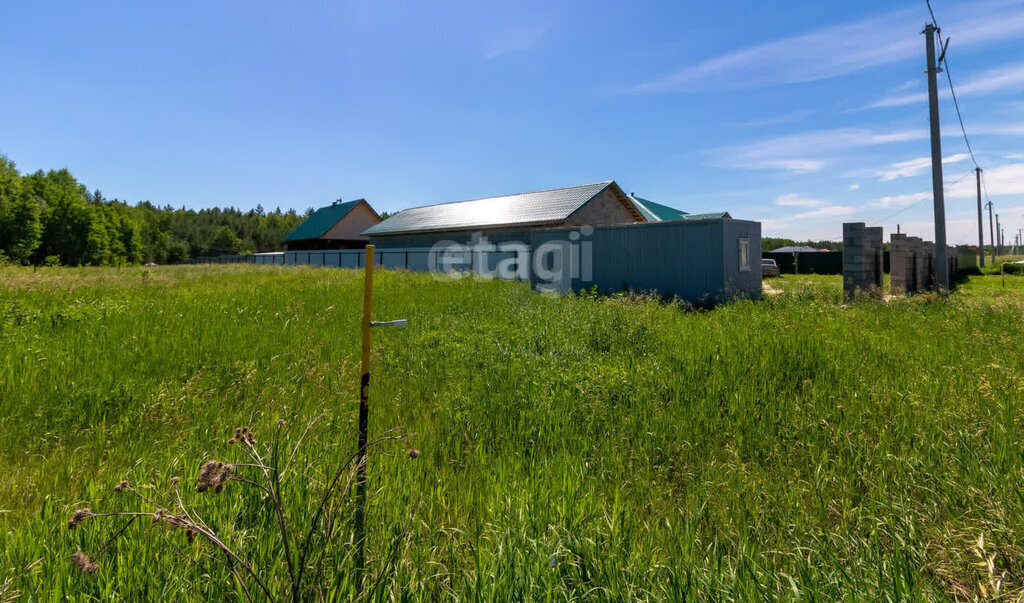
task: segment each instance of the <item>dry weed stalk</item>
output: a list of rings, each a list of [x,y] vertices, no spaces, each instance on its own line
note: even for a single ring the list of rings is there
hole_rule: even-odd
[[[227,443],[242,452],[250,462],[233,463],[212,459],[200,465],[196,488],[197,492],[222,493],[230,482],[238,482],[258,489],[271,503],[288,572],[291,601],[300,601],[303,597],[302,585],[314,540],[321,534],[325,542],[332,539],[341,505],[349,493],[357,470],[354,464],[358,454],[353,453],[336,467],[326,485],[303,538],[287,520],[281,485],[303,440],[320,417],[308,424],[296,442],[283,469],[281,465],[281,452],[283,420],[279,420],[270,445],[262,450],[258,445],[255,433],[247,427],[238,427]],[[193,510],[188,509],[178,488],[179,478],[173,477],[164,496],[170,502],[163,504],[139,490],[156,490],[150,485],[136,487],[126,480],[119,482],[112,490],[118,494],[130,493],[140,500],[145,511],[95,513],[88,506],[74,510],[68,522],[68,529],[75,529],[87,520],[108,517],[125,517],[129,520],[92,556],[77,550],[71,557],[72,564],[85,573],[95,573],[100,566],[96,560],[137,519],[148,518],[154,523],[184,532],[189,544],[200,538],[219,550],[249,601],[254,600],[245,582],[253,582],[268,600],[277,601],[264,576],[246,559],[217,535],[211,527]],[[405,440],[406,436],[390,430],[366,445],[376,445],[389,440]],[[326,547],[322,547],[316,562],[318,576]],[[244,471],[257,472],[255,479],[244,476]],[[326,527],[320,528],[326,514]]]

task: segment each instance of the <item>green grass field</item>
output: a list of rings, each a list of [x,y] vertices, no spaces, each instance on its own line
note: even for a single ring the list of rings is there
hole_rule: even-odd
[[[409,327],[375,331],[370,435],[396,429],[410,438],[374,447],[369,463],[368,598],[520,600],[846,599],[961,599],[1021,596],[1024,575],[1024,276],[974,276],[946,301],[930,296],[842,306],[839,277],[785,277],[771,282],[780,293],[699,313],[645,299],[543,296],[516,282],[437,281],[427,274],[377,273],[375,318],[408,318]],[[0,586],[0,600],[245,600],[241,586],[215,549],[165,525],[139,520],[99,553],[124,520],[94,518],[69,531],[67,518],[82,505],[98,512],[143,510],[138,498],[111,490],[123,478],[160,501],[180,476],[183,501],[252,563],[279,600],[288,599],[288,571],[271,507],[259,490],[234,482],[219,494],[195,492],[198,467],[208,459],[237,460],[237,450],[225,443],[237,426],[251,427],[266,445],[282,418],[289,447],[315,417],[284,486],[288,522],[308,518],[329,471],[355,449],[362,277],[359,272],[296,267],[200,266],[167,268],[0,270]],[[333,535],[317,534],[321,564],[309,564],[308,599],[352,598],[351,506],[340,506]],[[92,555],[98,571],[82,573],[68,560],[77,549]]]

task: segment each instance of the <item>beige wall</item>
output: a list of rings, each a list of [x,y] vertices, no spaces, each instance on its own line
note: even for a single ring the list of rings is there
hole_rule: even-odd
[[[360,236],[360,233],[371,226],[377,224],[380,220],[366,204],[361,203],[355,207],[341,220],[336,224],[326,233],[320,238],[329,239],[344,239],[369,241],[368,237]]]
[[[566,226],[627,224],[635,223],[640,221],[631,213],[609,187],[570,216],[562,225]]]

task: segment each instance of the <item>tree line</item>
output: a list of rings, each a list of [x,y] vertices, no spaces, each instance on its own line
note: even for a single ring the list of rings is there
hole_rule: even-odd
[[[157,206],[147,201],[132,205],[117,199],[106,199],[99,190],[90,193],[67,169],[43,171],[22,175],[7,157],[0,155],[0,263],[116,266],[153,262],[161,264],[186,261],[192,258],[234,253],[282,250],[282,238],[306,218],[312,210],[300,215],[295,210],[266,212],[261,206],[246,212],[233,208],[189,209]]]

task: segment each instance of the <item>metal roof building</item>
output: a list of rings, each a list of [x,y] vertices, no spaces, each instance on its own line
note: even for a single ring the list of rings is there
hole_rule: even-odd
[[[383,243],[395,236],[425,238],[417,235],[443,232],[509,230],[526,231],[535,228],[569,225],[632,223],[648,221],[644,215],[613,180],[591,184],[433,205],[404,210],[365,230],[363,234]]]
[[[370,239],[361,232],[369,227],[382,221],[379,214],[363,199],[346,202],[335,202],[330,205],[317,210],[283,239],[288,249],[342,249],[359,248],[365,245]]]

